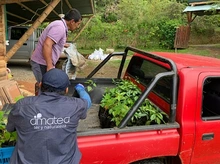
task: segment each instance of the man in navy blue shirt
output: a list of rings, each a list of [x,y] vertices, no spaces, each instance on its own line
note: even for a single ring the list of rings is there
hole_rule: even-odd
[[[14,151],[10,160],[10,163],[15,164],[78,164],[81,158],[81,154],[78,148],[76,131],[80,119],[85,119],[87,112],[91,105],[91,100],[83,85],[78,83],[75,88],[78,93],[80,98],[65,96],[68,90],[69,83],[69,79],[65,72],[59,69],[54,68],[45,73],[42,79],[41,92],[38,96],[34,96],[26,97],[20,100],[15,104],[8,117],[7,131],[17,131],[18,137]]]

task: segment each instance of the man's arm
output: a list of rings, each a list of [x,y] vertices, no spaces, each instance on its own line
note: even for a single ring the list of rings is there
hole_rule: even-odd
[[[43,55],[45,59],[47,66],[47,71],[48,71],[53,68],[54,68],[53,62],[52,59],[52,46],[56,43],[50,38],[48,36],[44,42],[43,47]]]
[[[75,89],[79,95],[79,97],[86,100],[88,105],[87,108],[88,110],[91,106],[91,99],[89,95],[85,90],[85,87],[81,84],[77,84],[75,87]]]

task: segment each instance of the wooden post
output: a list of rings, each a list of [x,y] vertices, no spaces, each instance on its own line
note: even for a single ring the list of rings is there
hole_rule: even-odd
[[[39,26],[45,19],[50,13],[58,4],[61,0],[53,0],[47,7],[43,13],[38,18],[26,32],[18,41],[8,52],[5,57],[5,61],[8,61],[15,53],[23,44],[29,37],[34,31],[34,30],[38,28]]]
[[[4,5],[0,5],[0,81],[3,80],[7,79],[7,68],[5,60],[4,62],[4,57],[6,54],[6,45],[5,28],[5,14],[6,16],[5,11],[5,7]],[[1,98],[0,101],[1,103]]]
[[[177,52],[177,49],[180,48],[188,48],[188,45],[190,33],[190,26],[188,25],[186,26],[179,26],[176,30],[175,38],[174,43],[175,52]]]
[[[92,19],[94,16],[91,16],[86,23],[75,37],[73,40],[74,43],[75,41],[78,37],[79,37],[82,32],[86,27]]]
[[[0,5],[0,56],[5,56],[6,54],[6,46],[5,42],[6,44],[5,29],[5,14],[4,5]]]

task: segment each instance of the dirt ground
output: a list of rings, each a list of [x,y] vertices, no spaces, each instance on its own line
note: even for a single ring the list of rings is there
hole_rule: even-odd
[[[35,93],[35,85],[36,81],[32,72],[30,65],[26,63],[11,63],[9,64],[8,65],[9,70],[10,68],[14,80],[17,81],[18,84],[21,91],[25,92],[26,95],[34,95]],[[94,77],[116,77],[117,75],[118,70],[119,66],[119,62],[117,62],[114,64],[105,65]],[[77,76],[78,78],[82,77],[86,77],[101,61],[102,60],[87,60],[85,65],[83,69],[77,71]],[[61,68],[61,64],[56,67]]]
[[[34,95],[35,91],[35,83],[36,81],[31,70],[31,68],[29,64],[19,63],[11,63],[13,64],[8,64],[8,68],[11,69],[12,75],[13,75],[13,79],[18,82],[19,86],[20,89],[25,92],[26,95]],[[113,60],[111,60],[116,62],[111,62],[110,64],[104,66],[98,73],[93,76],[98,77],[116,77],[118,72],[119,64],[116,60],[118,60],[118,57],[113,57]],[[78,70],[77,73],[77,77],[85,77],[102,61],[100,60],[91,60],[87,59],[86,64],[82,70]],[[203,46],[205,45],[201,46],[196,46],[196,49],[204,49],[208,51],[209,55],[210,56],[219,58],[220,53],[220,49],[219,45],[218,47],[211,45]],[[59,62],[58,67],[61,68],[61,63],[60,64]]]

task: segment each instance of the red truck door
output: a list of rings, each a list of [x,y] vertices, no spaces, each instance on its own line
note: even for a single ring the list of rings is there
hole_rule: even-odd
[[[197,105],[195,121],[196,125],[195,135],[195,139],[191,161],[192,164],[220,164],[220,73],[212,72],[208,73],[201,73],[198,80],[197,101]]]

